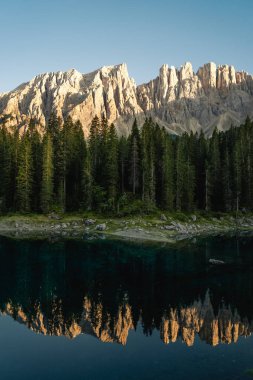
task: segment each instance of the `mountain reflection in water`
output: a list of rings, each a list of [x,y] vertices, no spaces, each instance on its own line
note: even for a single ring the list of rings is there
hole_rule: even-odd
[[[253,303],[251,299],[253,282],[251,250],[252,238],[207,239],[174,247],[138,244],[113,241],[68,241],[53,243],[42,241],[18,241],[0,238],[0,310],[36,333],[74,338],[82,334],[88,334],[96,337],[103,342],[114,342],[126,345],[129,332],[140,324],[145,335],[151,335],[154,330],[159,330],[161,339],[166,344],[181,340],[188,346],[193,346],[197,334],[202,341],[214,346],[223,343],[237,343],[239,336],[249,336],[253,330]],[[229,265],[212,268],[208,262],[210,257],[221,258]]]

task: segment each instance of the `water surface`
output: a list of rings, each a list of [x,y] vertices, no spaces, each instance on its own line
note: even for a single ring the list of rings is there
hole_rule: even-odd
[[[187,243],[181,242],[174,246],[150,244],[138,244],[120,241],[101,240],[95,241],[22,241],[0,238],[0,343],[0,366],[2,379],[215,379],[250,379],[247,370],[253,368],[253,303],[252,299],[253,281],[253,239],[249,237],[198,239]],[[212,267],[209,263],[210,257],[225,261],[225,265]]]

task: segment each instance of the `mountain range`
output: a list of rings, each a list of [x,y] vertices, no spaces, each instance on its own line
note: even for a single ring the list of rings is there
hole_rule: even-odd
[[[105,311],[101,303],[95,303],[86,297],[84,297],[82,309],[80,314],[72,314],[71,318],[66,318],[64,314],[64,305],[62,300],[56,299],[43,310],[42,306],[38,303],[27,308],[23,308],[21,304],[16,304],[10,301],[3,307],[0,307],[0,314],[11,316],[15,320],[24,325],[36,333],[52,336],[64,336],[71,339],[75,338],[81,334],[87,334],[95,337],[105,343],[118,343],[126,346],[128,337],[130,331],[136,329],[141,320],[141,312],[136,326],[134,319],[134,314],[132,308],[128,303],[120,305],[116,308],[116,314],[114,317]],[[247,337],[251,335],[253,330],[253,323],[246,318],[242,318],[236,310],[232,312],[231,307],[223,305],[215,314],[208,291],[204,300],[197,300],[192,304],[175,308],[170,308],[162,314],[159,324],[156,328],[160,330],[160,337],[165,344],[174,343],[179,339],[189,347],[194,345],[197,334],[202,341],[214,346],[220,344],[224,344],[236,343],[240,337]],[[155,329],[155,324],[153,321],[153,329]],[[151,336],[152,330],[148,332]]]
[[[59,117],[64,118],[69,115],[74,121],[81,120],[86,137],[88,135],[90,124],[95,115],[100,117],[104,114],[110,123],[115,123],[119,133],[128,134],[135,117],[140,124],[145,118],[150,116],[158,123],[163,126],[171,133],[180,134],[191,131],[196,132],[202,129],[208,137],[216,126],[220,130],[227,130],[231,125],[238,126],[248,116],[253,118],[253,76],[243,71],[236,71],[233,66],[210,63],[204,64],[195,74],[191,63],[187,62],[178,69],[172,66],[164,65],[160,68],[159,75],[148,83],[136,85],[134,79],[130,78],[126,64],[103,67],[89,74],[82,74],[73,68],[66,72],[46,73],[37,76],[30,81],[21,85],[12,91],[0,94],[0,120],[5,123],[7,127],[18,125],[22,128],[27,126],[32,117],[39,125],[44,126],[51,113],[55,112]]]

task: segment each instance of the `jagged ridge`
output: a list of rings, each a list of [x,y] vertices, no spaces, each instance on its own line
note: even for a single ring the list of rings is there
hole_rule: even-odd
[[[35,332],[45,335],[65,336],[72,339],[81,334],[88,334],[96,337],[103,342],[112,343],[114,342],[126,345],[129,331],[135,328],[133,318],[131,306],[127,303],[123,305],[118,306],[117,314],[114,318],[109,314],[105,312],[101,303],[94,303],[85,296],[83,304],[83,311],[81,316],[67,320],[64,317],[61,302],[54,302],[51,307],[50,317],[43,312],[39,304],[33,306],[33,313],[24,311],[21,305],[15,305],[11,302],[7,303],[2,311],[3,315],[9,315],[19,322],[26,325],[30,329]],[[253,330],[253,324],[245,318],[241,318],[237,311],[232,312],[231,308],[224,305],[220,308],[216,316],[208,293],[207,291],[204,301],[199,300],[188,306],[183,306],[176,308],[170,308],[164,314],[160,323],[160,336],[164,344],[173,343],[180,339],[188,346],[193,346],[196,335],[199,335],[200,339],[213,346],[224,343],[228,344],[237,342],[240,336],[246,337],[251,335]]]
[[[115,123],[120,133],[128,133],[134,117],[142,121],[147,116],[151,116],[170,131],[176,133],[204,130],[207,135],[211,134],[216,125],[221,131],[228,128],[232,125],[239,125],[247,115],[253,116],[253,77],[245,72],[236,72],[233,66],[223,65],[218,67],[213,63],[206,64],[194,73],[191,63],[187,62],[179,69],[164,64],[161,68],[158,77],[148,83],[137,86],[129,76],[126,64],[104,67],[89,74],[82,74],[73,69],[66,72],[48,73],[39,75],[27,83],[23,84],[11,92],[0,95],[0,116],[7,126],[18,124],[25,126],[31,118],[35,118],[40,125],[44,126],[52,111],[63,118],[70,114],[74,121],[80,120],[87,136],[92,118],[96,115],[100,116],[105,115],[109,121]]]

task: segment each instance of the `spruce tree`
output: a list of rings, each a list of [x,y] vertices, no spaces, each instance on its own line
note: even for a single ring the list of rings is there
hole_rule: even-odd
[[[0,128],[0,181],[1,185],[0,190],[0,211],[6,212],[10,206],[8,202],[8,195],[10,190],[11,178],[11,161],[12,157],[11,152],[12,147],[11,144],[11,136],[8,132],[4,126]]]
[[[128,159],[129,165],[129,183],[132,189],[133,196],[139,193],[140,193],[141,187],[141,181],[142,177],[141,168],[141,159],[142,161],[141,152],[141,142],[139,130],[138,128],[136,119],[135,119],[129,139],[129,161]]]
[[[100,164],[99,160],[99,156],[100,152],[99,153],[100,145],[100,122],[99,117],[95,116],[91,123],[90,130],[89,138],[88,142],[89,146],[89,151],[91,167],[91,172],[94,183],[97,179],[99,175],[99,164]]]
[[[210,196],[211,210],[217,211],[222,208],[222,193],[220,187],[222,175],[221,170],[220,144],[220,138],[217,129],[215,129],[209,143],[209,157],[208,161],[209,161],[208,165],[209,169]]]
[[[60,208],[64,209],[64,198],[63,194],[64,192],[63,188],[64,166],[64,157],[62,133],[62,122],[60,118],[53,112],[50,117],[46,126],[46,131],[50,134],[52,141],[54,158],[53,156],[54,171],[54,177],[53,181],[54,185],[54,191],[56,203]]]
[[[53,169],[53,146],[52,139],[50,133],[46,133],[43,139],[42,150],[42,173],[41,192],[40,203],[41,209],[43,213],[48,213],[52,209],[53,203],[53,180],[54,176]]]
[[[234,197],[233,195],[234,201],[234,209],[238,212],[240,207],[241,207],[242,184],[242,160],[241,143],[239,139],[237,138],[235,143],[233,155],[233,168],[234,188]]]
[[[164,128],[161,129],[157,124],[156,127],[155,134],[156,156],[156,200],[159,207],[172,211],[174,209],[175,189],[175,184],[174,151],[174,146],[173,141],[170,135],[166,132]]]
[[[129,149],[127,137],[121,136],[119,140],[118,147],[118,159],[119,167],[118,172],[119,170],[119,176],[120,188],[121,194],[125,193],[125,191],[127,187],[127,177],[128,173],[127,172],[128,152]]]
[[[142,163],[141,167],[142,173],[142,200],[149,204],[155,204],[155,156],[154,133],[154,128],[153,123],[151,119],[146,119],[146,120],[142,128],[141,135]]]
[[[177,140],[176,159],[176,210],[181,211],[183,207],[184,203],[184,187],[186,171],[185,168],[185,163],[184,152],[185,146],[183,138],[182,137]]]
[[[204,135],[202,129],[196,143],[196,157],[195,161],[196,175],[196,202],[197,208],[201,209],[205,209],[206,203],[206,199],[207,191],[206,187],[208,178],[207,177],[207,170],[206,166],[207,160],[207,140]]]
[[[86,210],[91,210],[92,204],[92,178],[91,169],[90,156],[90,152],[85,141],[84,142],[84,153],[83,166],[82,181],[81,186],[82,184],[82,199],[81,204],[83,209]]]
[[[222,210],[225,211],[231,211],[232,209],[232,189],[231,170],[230,165],[231,167],[231,160],[229,148],[228,143],[228,138],[227,134],[223,135],[223,139],[221,147],[221,158],[222,162],[221,169],[221,189],[223,198],[223,202]]]
[[[33,163],[32,172],[33,177],[32,180],[32,188],[31,203],[31,207],[33,211],[38,212],[40,207],[40,199],[41,179],[42,173],[41,169],[42,163],[42,149],[41,138],[34,120],[31,120],[28,127],[27,133],[31,143],[32,165]]]
[[[192,160],[191,153],[191,144],[190,137],[186,134],[185,134],[179,138],[177,143],[176,160],[176,207],[178,211],[185,210],[192,210],[194,207],[195,178],[195,169]]]
[[[19,130],[17,127],[13,127],[10,133],[10,145],[11,149],[10,178],[10,182],[8,187],[8,191],[6,195],[6,199],[7,207],[9,210],[16,211],[17,209],[17,176],[18,172],[19,154],[20,145]]]
[[[104,162],[105,166],[104,170],[106,179],[106,189],[108,202],[112,209],[115,211],[116,199],[118,192],[118,138],[116,133],[115,126],[112,124],[109,129],[106,145],[106,149],[107,153]]]
[[[21,139],[18,160],[17,184],[17,188],[16,192],[17,196],[17,207],[18,211],[25,212],[30,212],[31,210],[32,181],[32,158],[31,143],[28,134],[25,134]]]

